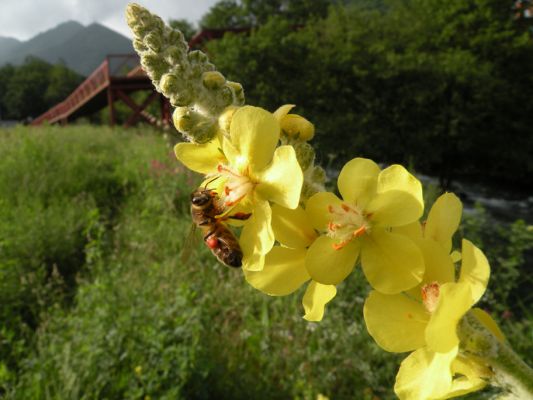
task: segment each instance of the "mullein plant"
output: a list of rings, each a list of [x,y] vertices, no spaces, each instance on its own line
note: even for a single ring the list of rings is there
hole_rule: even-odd
[[[508,397],[519,399],[533,398],[533,371],[512,351],[494,320],[485,311],[474,307],[486,289],[490,274],[489,263],[481,250],[464,238],[460,250],[452,248],[452,238],[461,221],[462,204],[454,194],[447,193],[438,198],[423,223],[424,204],[421,183],[401,165],[393,165],[383,169],[370,159],[354,158],[343,167],[337,179],[338,195],[325,190],[326,172],[315,164],[315,151],[309,142],[316,132],[313,123],[291,112],[295,105],[284,105],[272,112],[245,104],[242,85],[225,79],[203,52],[189,50],[181,32],[166,26],[162,20],[138,4],[129,4],[126,14],[143,67],[157,90],[167,97],[175,108],[172,121],[185,140],[175,146],[176,158],[188,168],[205,176],[205,186],[217,192],[226,213],[248,213],[250,218],[237,222],[245,279],[253,287],[271,296],[287,296],[306,284],[302,302],[306,321],[321,321],[327,304],[336,296],[336,288],[359,264],[373,289],[366,299],[363,311],[367,329],[378,345],[388,352],[411,352],[401,364],[394,389],[400,399],[414,400],[451,398],[481,389],[490,384],[501,387]]]

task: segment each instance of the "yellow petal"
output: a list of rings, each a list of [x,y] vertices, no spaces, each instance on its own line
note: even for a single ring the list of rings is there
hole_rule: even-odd
[[[408,237],[409,238],[414,241],[419,241],[417,240],[422,239],[422,228],[420,222],[416,221],[409,224],[401,226],[395,227],[391,230],[394,233],[401,234]]]
[[[483,310],[479,308],[473,308],[471,311],[474,316],[489,330],[491,331],[500,342],[506,342],[506,338],[498,325],[494,320],[488,313]]]
[[[441,284],[455,281],[455,270],[453,262],[447,251],[435,241],[426,239],[423,239],[416,242],[424,257],[425,269],[423,283],[428,283],[437,282]]]
[[[230,135],[231,141],[238,152],[246,161],[249,166],[251,171],[258,171],[263,169],[270,163],[279,139],[280,130],[279,123],[272,114],[265,110],[257,107],[245,106],[238,109],[233,116],[230,127]]]
[[[264,198],[288,208],[293,209],[297,207],[299,203],[301,190],[303,182],[303,174],[297,160],[293,146],[280,146],[275,151],[273,155],[272,162],[266,169],[254,173],[254,177],[259,183],[256,187],[256,191]]]
[[[267,294],[274,296],[285,296],[295,291],[305,282],[310,279],[310,277],[305,267],[305,249],[290,249],[276,246],[266,255],[264,267],[261,271],[250,271],[244,270],[244,274],[246,279],[251,286]]]
[[[445,353],[435,353],[426,348],[421,348],[410,354],[401,364],[396,380],[394,391],[401,400],[423,400],[444,398],[451,389],[452,385],[452,381],[451,364],[457,353],[457,348]]]
[[[310,222],[314,228],[320,231],[326,231],[328,224],[331,220],[331,214],[329,211],[329,205],[339,205],[343,203],[337,196],[330,192],[320,192],[315,194],[310,198],[308,200],[306,204],[306,212],[309,217]]]
[[[361,264],[366,277],[370,284],[377,290],[386,294],[395,294],[413,287],[420,283],[423,277],[424,271],[424,263],[422,253],[412,241],[404,236],[387,232],[381,229],[374,229],[370,234],[362,237],[361,252]]]
[[[371,198],[375,195],[376,191],[377,180],[380,170],[379,166],[371,160],[363,158],[355,158],[344,165],[339,175],[337,185],[342,198],[346,201],[356,205],[363,210]]]
[[[470,286],[472,294],[472,304],[474,304],[481,298],[485,291],[490,277],[490,267],[487,259],[481,250],[473,245],[470,241],[463,239],[462,244],[462,261],[459,282],[467,282]]]
[[[464,283],[447,283],[439,287],[439,296],[437,308],[431,317],[425,332],[427,346],[432,350],[438,352],[448,352],[459,344],[459,339],[457,333],[457,326],[460,320],[471,307],[471,292],[468,284]]]
[[[252,271],[259,271],[263,269],[264,257],[259,257],[265,255],[272,249],[274,242],[274,235],[271,226],[271,209],[268,201],[257,201],[252,211],[252,214],[243,227],[239,241],[243,254],[243,268]]]
[[[451,250],[451,239],[458,227],[461,219],[462,209],[462,204],[458,197],[452,193],[445,193],[438,198],[433,205],[428,215],[424,230],[425,237],[432,239],[443,244],[448,252]]]
[[[401,352],[412,351],[425,345],[425,329],[429,319],[429,315],[421,303],[411,299],[404,294],[388,295],[383,294],[373,290],[365,301],[364,310],[364,317],[368,332],[374,339],[380,347],[389,352]]]
[[[276,119],[280,122],[284,116],[285,116],[289,113],[291,109],[295,107],[295,105],[291,104],[285,104],[287,105],[280,106],[273,114]]]
[[[462,257],[461,252],[455,250],[450,253],[450,256],[453,262],[456,263],[460,261],[461,261]]]
[[[207,174],[216,172],[218,165],[226,163],[227,161],[221,148],[221,144],[217,138],[205,144],[179,143],[174,147],[175,154],[178,160],[184,164],[188,168],[202,174]]]
[[[332,247],[336,242],[332,239],[326,236],[321,236],[315,240],[308,250],[306,257],[306,267],[313,280],[326,285],[336,285],[346,278],[353,269],[357,260],[359,252],[359,246],[356,241],[352,241],[342,248],[337,250]]]
[[[302,301],[305,313],[303,318],[309,321],[321,321],[324,315],[325,305],[335,297],[336,293],[336,289],[334,285],[324,285],[314,281],[311,281],[307,288]]]
[[[379,193],[371,200],[366,209],[366,213],[371,215],[370,219],[374,225],[385,227],[396,227],[412,223],[418,220],[423,212],[423,205],[416,200],[411,194],[400,191],[389,191],[384,193]]]
[[[256,252],[254,253],[243,253],[242,266],[243,271],[260,271],[263,269],[266,257],[265,254],[261,254]]]
[[[420,181],[406,170],[403,166],[395,164],[390,166],[379,173],[377,187],[377,193],[384,193],[390,191],[400,191],[409,193],[423,205],[422,188]]]
[[[378,177],[376,195],[368,205],[365,212],[373,214],[372,220],[375,224],[392,227],[404,225],[417,221],[422,215],[424,206],[422,194],[422,187],[420,182],[403,167],[399,165],[393,165],[380,172]]]
[[[488,380],[483,379],[483,377],[490,377],[491,373],[488,369],[477,363],[473,360],[463,356],[459,355],[453,360],[451,367],[454,377],[451,388],[446,397],[449,398],[460,396],[472,392],[480,390],[488,384]]]
[[[310,223],[306,212],[300,207],[293,210],[275,204],[272,208],[272,227],[276,240],[278,241],[284,246],[292,248],[307,248],[318,236],[312,225]]]

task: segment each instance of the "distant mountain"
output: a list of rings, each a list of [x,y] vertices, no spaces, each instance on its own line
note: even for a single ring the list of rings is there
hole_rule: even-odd
[[[9,55],[12,50],[21,44],[21,42],[16,39],[7,37],[0,37],[0,63]]]
[[[56,27],[41,33],[26,41],[22,42],[16,47],[12,49],[10,53],[6,55],[6,58],[0,60],[3,64],[8,62],[14,64],[21,64],[27,56],[45,52],[49,47],[60,44],[73,35],[84,29],[83,25],[74,21],[69,21],[56,26]]]
[[[17,65],[23,63],[27,56],[35,56],[53,64],[60,62],[64,62],[66,66],[83,75],[89,75],[97,66],[101,64],[107,54],[116,53],[130,53],[134,51],[130,40],[122,35],[97,23],[92,24],[86,27],[76,21],[70,21],[61,24],[54,28],[40,34],[25,42],[21,42],[17,45],[12,46],[9,51],[4,52],[5,56],[0,53],[0,65],[11,63]]]

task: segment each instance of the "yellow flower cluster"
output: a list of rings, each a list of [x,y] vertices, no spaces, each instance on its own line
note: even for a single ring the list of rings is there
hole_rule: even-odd
[[[272,113],[257,107],[231,107],[222,115],[217,137],[206,144],[180,143],[175,148],[176,157],[191,169],[206,175],[206,184],[216,190],[226,212],[251,214],[249,219],[239,222],[242,226],[239,243],[243,252],[243,272],[249,284],[268,295],[286,296],[308,283],[302,301],[307,321],[320,321],[324,316],[326,304],[336,296],[337,287],[359,263],[373,290],[365,301],[364,315],[369,333],[383,349],[393,352],[413,352],[402,362],[394,389],[401,399],[417,400],[450,398],[484,387],[490,371],[474,358],[460,352],[458,323],[484,293],[490,274],[489,264],[482,252],[467,240],[463,240],[461,252],[452,251],[452,237],[460,224],[462,204],[454,194],[447,193],[437,199],[424,223],[419,223],[425,209],[421,183],[402,166],[394,165],[382,169],[373,161],[363,158],[352,159],[341,169],[337,182],[338,195],[322,190],[307,198],[301,195],[305,177],[295,147],[313,137],[315,127],[303,117],[288,113],[293,106],[287,105]],[[471,311],[489,327],[496,326],[489,316],[478,308]]]
[[[189,52],[182,34],[165,26],[162,20],[139,5],[130,4],[126,17],[135,37],[134,44],[144,68],[158,89],[177,107],[173,115],[174,126],[192,142],[176,144],[175,155],[186,167],[206,176],[203,187],[209,191],[217,218],[236,217],[244,276],[251,286],[272,296],[286,296],[307,284],[302,300],[306,321],[321,321],[327,305],[337,294],[337,287],[359,264],[372,289],[364,304],[364,317],[368,331],[380,347],[389,352],[411,352],[402,363],[396,379],[395,391],[400,399],[413,400],[447,399],[483,388],[498,368],[514,377],[526,394],[533,393],[533,383],[529,371],[506,345],[502,333],[489,315],[474,306],[484,294],[491,273],[485,254],[465,238],[459,251],[452,248],[452,238],[461,222],[462,204],[455,195],[447,193],[438,198],[423,223],[424,204],[421,183],[402,166],[394,165],[382,169],[370,159],[356,158],[344,165],[337,179],[337,194],[324,190],[325,171],[315,164],[315,151],[308,141],[315,136],[315,126],[302,116],[290,113],[295,105],[284,105],[273,113],[257,107],[245,106],[243,89],[239,84],[226,81],[201,51]],[[137,375],[142,373],[141,366],[134,368]]]

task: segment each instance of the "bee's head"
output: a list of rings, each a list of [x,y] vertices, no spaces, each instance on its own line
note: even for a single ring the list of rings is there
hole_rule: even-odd
[[[196,191],[191,194],[191,203],[195,206],[201,207],[204,206],[208,205],[212,200],[213,197],[210,190],[200,190]]]

